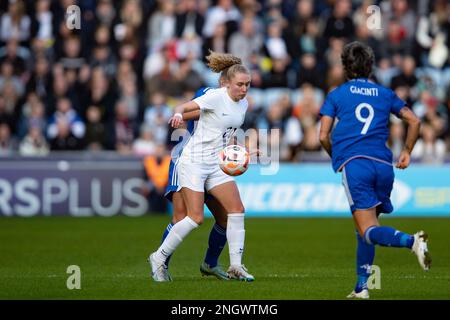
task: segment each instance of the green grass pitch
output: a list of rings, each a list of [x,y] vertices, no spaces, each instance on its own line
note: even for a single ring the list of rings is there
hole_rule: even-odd
[[[354,229],[351,219],[299,218],[250,218],[246,220],[246,242],[244,262],[257,280],[252,283],[225,281],[200,276],[199,267],[206,251],[208,234],[213,222],[209,219],[189,236],[173,256],[170,268],[174,281],[169,283],[154,283],[149,276],[149,267],[146,261],[148,254],[158,246],[162,233],[168,222],[168,216],[149,216],[137,218],[118,217],[108,218],[0,218],[0,299],[274,299],[343,299],[352,290],[355,279],[355,242]],[[406,232],[412,233],[422,228],[430,234],[429,248],[433,258],[433,266],[427,274],[421,270],[414,255],[406,249],[377,247],[375,262],[381,269],[381,289],[371,290],[371,299],[450,299],[450,218],[383,218],[381,224],[390,225]],[[81,290],[67,290],[66,282],[69,276],[66,272],[68,265],[78,265],[81,269]],[[220,259],[222,265],[228,267],[228,253],[226,247]]]

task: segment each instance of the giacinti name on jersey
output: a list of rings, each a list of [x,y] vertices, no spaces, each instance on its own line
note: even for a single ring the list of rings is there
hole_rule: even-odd
[[[351,93],[355,94],[359,94],[369,96],[378,96],[378,88],[370,88],[364,87],[350,86],[350,89]]]

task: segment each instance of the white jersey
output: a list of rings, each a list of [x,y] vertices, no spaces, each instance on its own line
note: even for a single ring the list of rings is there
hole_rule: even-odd
[[[187,143],[184,147],[180,159],[183,162],[209,164],[217,164],[219,152],[225,147],[236,130],[243,124],[248,104],[246,97],[238,102],[233,101],[227,92],[227,88],[209,89],[204,95],[193,100],[200,108],[200,117],[196,124],[195,128]]]

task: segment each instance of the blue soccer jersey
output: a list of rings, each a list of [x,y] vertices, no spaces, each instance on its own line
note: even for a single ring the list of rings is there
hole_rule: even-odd
[[[371,82],[364,78],[350,80],[328,94],[320,112],[321,115],[329,116],[337,119],[337,123],[332,133],[331,139],[332,145],[332,164],[335,171],[340,171],[345,164],[352,159],[358,157],[363,157],[376,160],[390,164],[392,164],[392,153],[387,146],[387,142],[389,135],[389,130],[388,125],[391,112],[398,116],[400,110],[407,104],[391,90]]]

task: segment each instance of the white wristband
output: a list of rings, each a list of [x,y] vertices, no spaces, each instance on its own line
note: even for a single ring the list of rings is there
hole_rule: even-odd
[[[176,113],[175,112],[174,117],[177,117],[181,120],[183,120],[183,117],[181,113]]]

